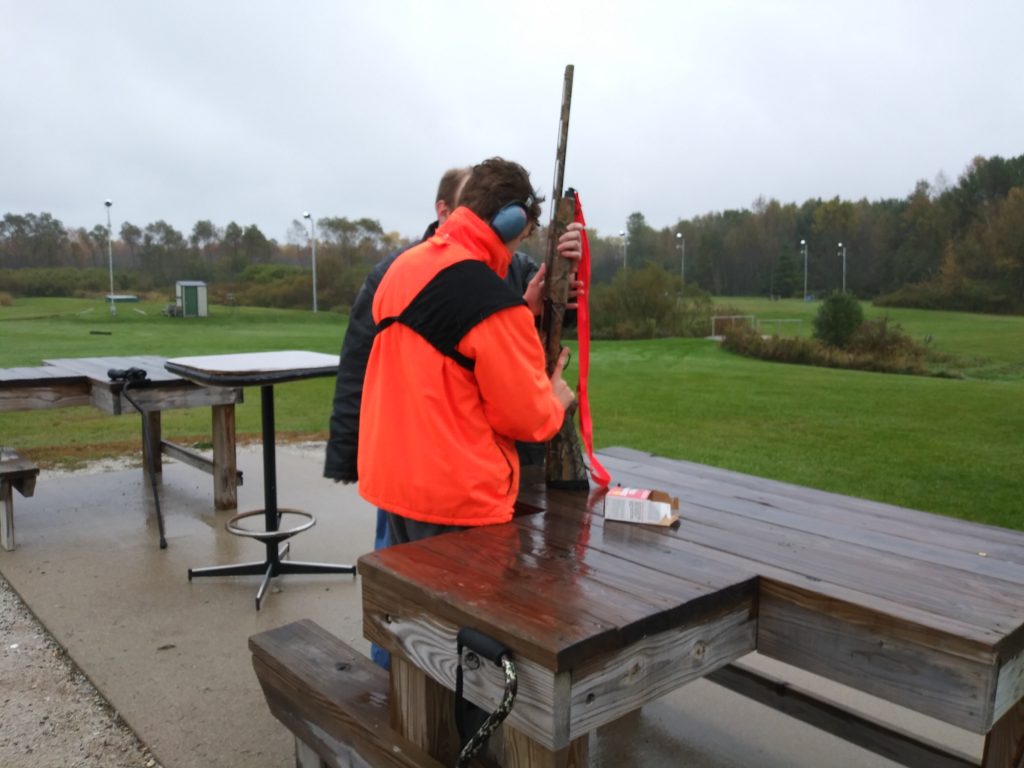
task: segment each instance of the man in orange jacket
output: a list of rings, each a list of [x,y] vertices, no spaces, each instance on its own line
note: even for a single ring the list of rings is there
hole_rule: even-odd
[[[541,199],[534,193],[527,171],[517,164],[495,157],[474,167],[460,198],[460,205],[433,236],[399,256],[383,278],[373,301],[373,318],[379,327],[367,366],[361,407],[358,458],[361,496],[388,513],[393,544],[464,527],[508,522],[518,489],[519,464],[514,441],[547,441],[557,432],[575,395],[561,377],[567,355],[563,354],[550,380],[545,373],[543,352],[529,308],[503,281],[513,253],[538,223]]]

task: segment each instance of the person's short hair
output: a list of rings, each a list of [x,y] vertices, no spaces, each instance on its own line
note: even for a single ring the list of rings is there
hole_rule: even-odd
[[[459,197],[458,205],[467,207],[486,222],[490,222],[496,213],[509,203],[519,202],[523,205],[531,222],[537,227],[539,221],[543,197],[536,193],[531,184],[529,173],[520,164],[498,157],[494,157],[472,167],[469,177]]]
[[[461,167],[448,169],[443,175],[438,186],[435,202],[444,202],[450,210],[454,210],[458,203],[457,197],[470,172],[470,167]]]

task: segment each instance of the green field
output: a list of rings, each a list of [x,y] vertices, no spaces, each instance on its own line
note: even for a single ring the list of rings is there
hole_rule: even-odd
[[[597,446],[623,445],[813,487],[1024,530],[1024,319],[923,311],[888,311],[915,338],[930,334],[934,348],[970,362],[963,380],[889,375],[767,363],[726,354],[712,341],[692,339],[595,343],[592,362],[591,391]],[[22,300],[0,310],[0,367],[39,365],[43,358],[127,354],[185,355],[280,349],[306,349],[337,353],[345,320],[336,314],[213,307],[209,318],[172,319],[159,315],[160,304],[121,305],[115,320],[97,300]],[[55,462],[67,456],[91,457],[138,449],[138,418],[111,418],[90,407],[0,414],[0,442],[15,445],[40,460]],[[276,394],[278,431],[285,436],[324,439],[334,381],[321,379],[281,387]],[[817,305],[729,298],[720,302],[762,317],[803,317],[807,333]],[[166,437],[201,441],[209,436],[209,411],[198,409],[164,414]],[[251,390],[238,410],[238,434],[256,439],[259,431],[259,400]],[[869,318],[882,311],[866,307]]]

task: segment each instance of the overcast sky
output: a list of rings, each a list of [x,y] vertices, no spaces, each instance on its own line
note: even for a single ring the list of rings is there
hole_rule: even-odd
[[[576,65],[565,184],[579,188],[588,222],[603,235],[616,234],[636,210],[656,229],[708,212],[750,207],[758,196],[799,203],[809,198],[875,199],[907,196],[918,180],[957,179],[973,156],[1024,155],[1024,2],[1017,0],[750,1],[670,0],[505,2],[384,0],[279,2],[0,0],[0,213],[50,213],[72,227],[105,224],[104,198],[111,198],[114,230],[125,220],[142,227],[161,218],[188,235],[197,219],[258,225],[267,236],[286,242],[290,223],[303,214],[377,219],[386,230],[416,237],[430,221],[437,180],[446,168],[500,155],[523,163],[544,195],[550,198],[564,67]]]

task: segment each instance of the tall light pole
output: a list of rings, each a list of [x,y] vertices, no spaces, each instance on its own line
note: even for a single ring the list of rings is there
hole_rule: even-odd
[[[311,228],[310,232],[312,275],[312,309],[313,313],[317,313],[317,278],[316,255],[315,221],[309,212],[303,212],[303,218],[309,220]]]
[[[680,250],[681,268],[681,279],[685,284],[685,238],[681,232],[676,232],[677,246]]]
[[[804,301],[807,301],[807,275],[808,255],[806,239],[801,239],[800,244],[801,245],[804,263],[804,284],[803,293]]]
[[[104,204],[107,212],[108,228],[108,255],[109,277],[109,294],[108,298],[110,305],[110,309],[111,315],[116,317],[117,313],[114,297],[113,271],[112,260],[112,230],[110,210],[113,202],[109,199],[106,199]]]
[[[846,291],[846,248],[841,241],[840,243],[839,241],[838,246],[841,250],[842,262],[842,290],[844,294]]]
[[[628,269],[628,250],[627,252],[628,244],[628,236],[626,230],[620,230],[620,236],[623,240],[624,271]]]

